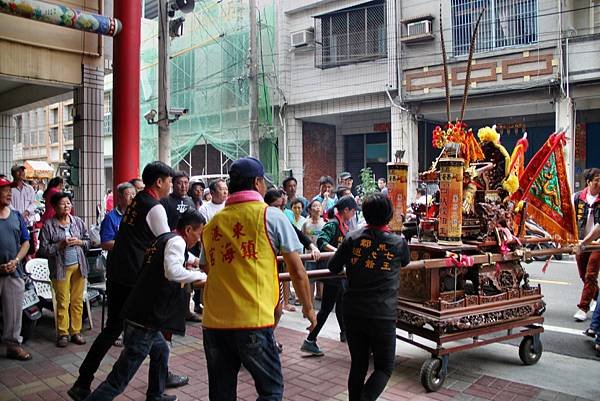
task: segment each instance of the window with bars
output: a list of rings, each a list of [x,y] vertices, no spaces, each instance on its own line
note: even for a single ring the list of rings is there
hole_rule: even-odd
[[[319,68],[325,68],[372,60],[387,57],[385,5],[383,1],[374,1],[362,5],[315,17],[315,41],[316,45],[315,60],[315,66]]]
[[[474,52],[485,52],[505,48],[532,44],[538,42],[538,0],[451,0],[453,52],[454,56],[468,55],[472,33],[479,15],[485,8],[479,28]]]

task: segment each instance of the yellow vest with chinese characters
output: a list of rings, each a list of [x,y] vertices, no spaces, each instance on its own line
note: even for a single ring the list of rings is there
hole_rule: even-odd
[[[211,219],[204,229],[202,239],[206,262],[209,268],[208,276],[204,291],[203,327],[211,329],[240,329],[270,327],[274,325],[274,311],[279,299],[279,289],[276,256],[268,237],[266,226],[266,204],[258,201],[229,204]]]

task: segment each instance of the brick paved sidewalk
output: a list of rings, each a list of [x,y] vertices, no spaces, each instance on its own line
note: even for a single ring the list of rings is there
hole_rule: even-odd
[[[76,377],[78,368],[98,330],[83,332],[88,344],[80,346],[69,343],[67,348],[55,348],[53,322],[51,315],[45,314],[26,348],[34,356],[31,361],[19,362],[0,357],[0,400],[45,401],[69,400],[66,392]],[[422,360],[410,359],[397,356],[393,375],[381,399],[390,401],[405,400],[477,400],[522,401],[529,400],[552,401],[585,400],[573,396],[483,375],[474,375],[451,366],[443,388],[435,393],[426,393],[419,381],[419,372]],[[285,328],[277,328],[277,338],[285,346],[282,358],[285,386],[284,399],[298,401],[321,400],[347,400],[346,383],[350,360],[346,344],[326,338],[319,338],[319,344],[326,354],[323,358],[303,357],[298,349],[305,337],[305,333]],[[170,368],[174,373],[190,375],[190,384],[179,389],[167,391],[171,394],[177,394],[180,401],[208,399],[208,384],[200,323],[188,325],[188,335],[184,338],[176,337],[170,360]],[[148,364],[146,361],[127,389],[117,400],[144,400],[147,383]],[[252,379],[243,369],[239,375],[238,400],[256,400],[256,394]],[[106,376],[122,349],[113,347],[101,366],[94,387]],[[94,308],[95,324],[99,327],[100,308]],[[4,356],[3,346],[0,354]]]

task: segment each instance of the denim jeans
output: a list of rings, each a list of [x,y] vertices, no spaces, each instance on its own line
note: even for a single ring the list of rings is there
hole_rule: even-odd
[[[85,401],[105,401],[112,400],[124,391],[146,357],[150,355],[150,363],[148,377],[148,388],[146,394],[147,400],[154,400],[159,398],[164,392],[168,368],[169,348],[161,332],[136,326],[125,321],[124,334],[124,348],[107,378]]]
[[[597,305],[592,316],[591,322],[590,325],[590,329],[596,332],[596,336],[595,343],[600,346],[600,305]]]
[[[209,400],[214,401],[236,401],[237,377],[242,364],[253,378],[258,395],[257,401],[283,400],[283,379],[280,360],[274,340],[272,327],[262,329],[234,330],[219,330],[203,329],[203,342],[207,363],[209,382]]]
[[[393,371],[395,355],[396,337],[396,322],[392,320],[362,319],[345,316],[347,342],[351,356],[351,366],[348,379],[349,401],[357,401],[376,400],[383,391]],[[365,383],[365,378],[368,370],[370,351],[373,351],[374,370]]]

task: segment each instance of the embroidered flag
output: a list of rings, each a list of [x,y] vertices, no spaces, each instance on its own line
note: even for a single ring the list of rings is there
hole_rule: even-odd
[[[524,133],[523,137],[517,141],[517,143],[511,155],[509,170],[510,174],[515,174],[520,181],[522,175],[524,171],[524,167],[525,153],[528,148],[527,133]]]
[[[526,214],[559,240],[572,243],[578,241],[575,213],[571,198],[571,191],[568,182],[563,152],[563,148],[566,143],[565,132],[553,133],[543,146],[534,156],[520,177],[519,189],[510,198],[516,202],[523,201],[527,202]]]

